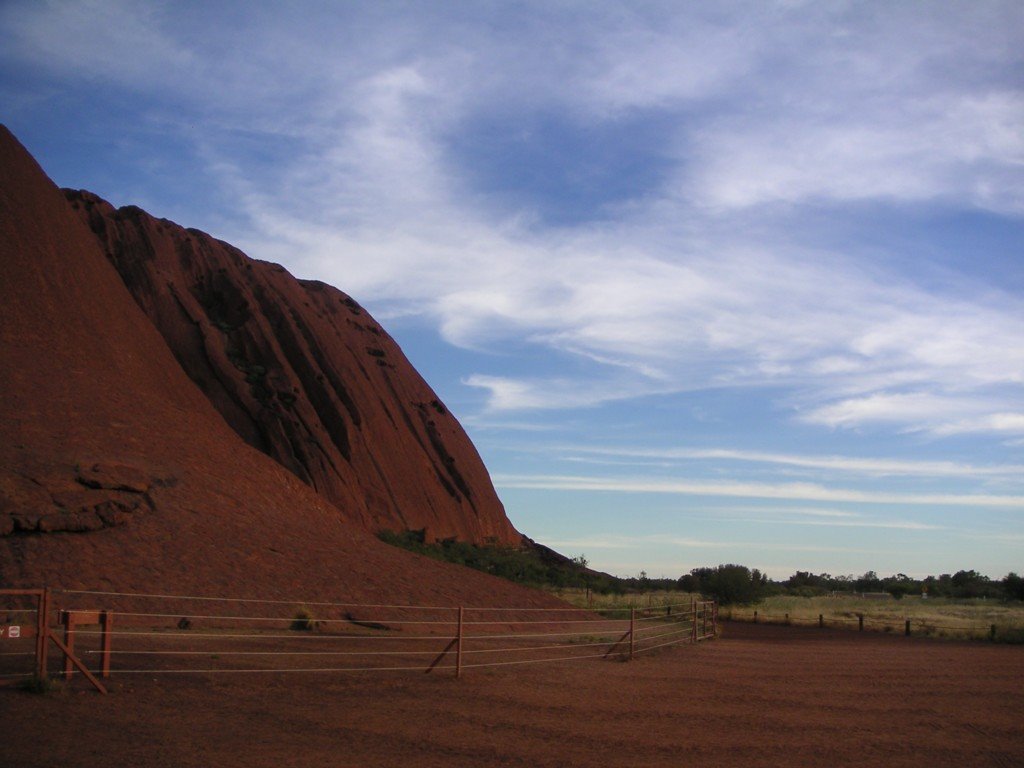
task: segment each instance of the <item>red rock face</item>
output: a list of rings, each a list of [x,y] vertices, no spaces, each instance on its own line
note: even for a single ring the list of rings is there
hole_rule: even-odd
[[[195,380],[227,378],[209,399],[186,373],[160,332],[136,302],[85,222],[74,210],[20,144],[0,125],[0,586],[34,586],[335,600],[524,605],[550,604],[550,599],[486,575],[419,557],[387,545],[365,530],[377,519],[422,525],[403,504],[430,498],[430,511],[454,533],[475,507],[484,520],[486,488],[451,441],[458,427],[431,405],[432,395],[421,383],[398,378],[400,354],[389,339],[334,290],[287,281],[272,265],[250,264],[236,251],[133,212],[109,220],[115,232],[131,217],[153,231],[150,259],[128,274],[166,286],[167,294],[139,292],[140,300],[166,330],[184,360],[196,360]],[[351,499],[344,513],[274,460],[245,443],[212,403],[238,397],[232,416],[246,429],[269,444],[291,435],[296,469],[336,465],[359,479],[359,470],[379,464],[366,485],[345,486],[340,470],[334,481]],[[416,467],[442,491],[388,484],[390,467]],[[171,261],[166,273],[156,269],[159,248],[182,248],[181,263]],[[291,413],[320,420],[305,436],[283,415]],[[229,261],[191,273],[206,248]],[[435,440],[448,450],[461,474],[444,471],[445,458]],[[341,404],[338,414],[322,416],[326,399]],[[345,330],[347,340],[330,343],[321,335]],[[385,434],[375,443],[368,435],[382,424]],[[344,433],[331,432],[330,418],[345,425]],[[238,278],[251,272],[264,276],[246,283]],[[260,363],[267,373],[246,381]],[[288,299],[269,311],[280,292]],[[400,412],[393,401],[412,403]],[[479,522],[478,536],[490,531]]]
[[[485,543],[517,544],[521,538],[507,519],[480,458],[460,425],[411,365],[392,338],[349,296],[321,282],[296,280],[282,266],[253,260],[237,249],[196,230],[187,230],[130,206],[117,210],[89,192],[65,191],[65,196],[90,228],[140,306],[161,333],[180,364],[240,437],[277,461],[368,531],[426,529],[429,536]]]

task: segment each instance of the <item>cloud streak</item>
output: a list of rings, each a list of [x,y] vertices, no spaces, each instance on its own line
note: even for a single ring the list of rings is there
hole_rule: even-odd
[[[500,474],[493,477],[495,485],[500,488],[563,491],[582,491],[682,495],[691,496],[728,497],[858,503],[1000,508],[1024,510],[1024,496],[985,494],[896,493],[882,491],[866,491],[844,488],[832,488],[812,483],[765,483],[674,479],[668,480],[645,478],[636,479],[562,475],[514,475]]]
[[[988,466],[947,461],[908,460],[827,455],[819,456],[721,448],[684,448],[644,449],[584,446],[569,446],[562,450],[570,452],[603,456],[678,461],[701,460],[720,460],[754,464],[776,465],[854,474],[872,477],[900,476],[944,478],[949,477],[994,477],[1012,479],[1024,478],[1024,465],[1000,465]]]
[[[787,386],[790,411],[805,422],[835,429],[877,428],[1015,438],[1024,435],[1024,416],[1018,407],[1024,380],[1024,302],[992,286],[978,291],[926,289],[880,261],[816,238],[804,208],[840,210],[846,204],[942,205],[1022,216],[1024,94],[1011,74],[1020,63],[1022,12],[1015,4],[948,5],[925,18],[906,9],[867,5],[854,10],[738,4],[728,13],[655,4],[641,11],[610,4],[507,14],[515,45],[479,14],[405,8],[400,17],[350,9],[318,17],[318,6],[252,29],[244,54],[202,47],[203,10],[174,18],[166,8],[141,8],[113,0],[84,6],[13,4],[5,15],[22,57],[136,89],[166,87],[223,126],[222,134],[205,136],[202,151],[214,178],[240,203],[246,230],[227,233],[253,253],[340,285],[388,315],[413,313],[432,320],[450,344],[480,350],[514,342],[595,364],[577,379],[480,370],[464,381],[487,392],[491,411],[586,407],[648,395],[724,386]],[[636,119],[663,125],[660,180],[567,226],[549,227],[527,197],[512,203],[476,176],[463,146],[481,120],[501,120],[508,132],[524,130],[523,145],[540,140],[553,119],[568,139],[557,147],[569,158],[582,125],[610,128]],[[289,140],[294,148],[283,167],[236,155],[242,119],[250,132]],[[333,31],[350,46],[304,49],[300,41],[328,39]],[[458,42],[437,43],[440,28],[459,29]],[[268,103],[254,122],[239,104]],[[566,40],[551,33],[571,21],[574,33]],[[113,35],[115,25],[136,33]]]

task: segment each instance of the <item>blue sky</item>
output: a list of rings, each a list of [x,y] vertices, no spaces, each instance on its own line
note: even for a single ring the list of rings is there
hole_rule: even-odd
[[[234,243],[256,258],[280,262],[298,277],[322,279],[353,295],[381,320],[467,429],[481,452],[514,524],[530,537],[620,575],[678,576],[694,567],[736,561],[784,578],[796,570],[923,575],[973,568],[996,578],[1024,569],[1024,6],[1017,2],[511,2],[503,3],[169,2],[8,0],[0,6],[0,115],[59,185],[88,188],[118,205],[132,204]]]

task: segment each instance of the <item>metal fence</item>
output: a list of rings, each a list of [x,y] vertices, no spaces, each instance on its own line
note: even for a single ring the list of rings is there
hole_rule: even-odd
[[[61,673],[69,679],[82,674],[100,691],[106,678],[122,675],[199,675],[277,673],[449,672],[461,677],[466,670],[521,665],[604,659],[626,660],[680,643],[694,643],[716,636],[718,606],[708,601],[655,607],[591,610],[569,607],[540,608],[398,605],[149,594],[53,589],[34,590],[0,590],[0,619],[5,619],[0,640],[0,680],[49,677],[48,652],[51,641],[63,658]]]
[[[916,617],[897,618],[860,613],[852,615],[830,615],[820,614],[816,616],[794,615],[787,613],[765,613],[758,610],[748,611],[734,611],[728,608],[723,616],[724,620],[731,621],[792,626],[803,626],[889,633],[910,636],[949,639],[967,639],[1017,643],[1024,642],[1024,627],[1007,624],[969,622]]]

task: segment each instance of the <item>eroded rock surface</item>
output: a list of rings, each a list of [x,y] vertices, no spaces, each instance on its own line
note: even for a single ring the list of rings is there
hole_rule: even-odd
[[[139,240],[138,279],[176,286],[163,292],[131,294],[85,219],[83,203],[77,212],[19,142],[0,125],[0,533],[0,585],[144,593],[379,604],[551,606],[555,599],[488,575],[414,555],[382,542],[355,520],[391,503],[405,517],[417,498],[431,494],[439,526],[460,520],[457,509],[472,512],[457,478],[462,477],[482,518],[488,485],[479,485],[471,462],[449,439],[458,427],[440,412],[429,389],[399,377],[400,352],[345,296],[323,286],[275,281],[279,268],[238,259],[193,273],[185,264],[155,270],[164,247],[193,238],[195,250],[181,246],[181,259],[199,261],[216,243],[129,210],[110,226],[128,238],[129,226],[163,227],[167,239]],[[271,414],[239,412],[231,419],[249,418],[256,434],[280,414],[280,431],[295,430],[296,454],[322,452],[324,462],[358,469],[380,461],[376,485],[361,488],[385,497],[361,508],[355,485],[349,509],[341,509],[281,464],[246,443],[196,383],[204,374],[186,375],[179,359],[217,358],[204,375],[224,377],[221,398],[252,399]],[[240,272],[270,276],[236,285],[253,308],[247,320],[232,298],[219,305],[241,312],[222,316],[201,303],[233,289]],[[440,491],[412,490],[384,482],[390,467],[415,467],[417,482],[429,476]],[[354,407],[349,412],[341,388],[315,395],[317,375],[342,383]],[[275,290],[287,294],[276,315],[255,311]],[[449,472],[429,433],[430,420],[459,473]],[[168,312],[173,322],[154,321],[139,306],[152,296],[150,311]],[[437,477],[439,472],[464,501],[442,508],[442,498],[454,499]],[[321,420],[305,434],[289,413]],[[383,423],[397,425],[377,442],[365,436]],[[327,432],[331,417],[344,422],[347,438]],[[227,353],[228,344],[240,347],[242,370]],[[342,404],[334,418],[320,396]],[[273,398],[251,392],[261,378]],[[282,323],[282,336],[265,337],[276,321]],[[173,342],[175,329],[191,343]]]
[[[90,192],[64,190],[66,198],[89,227],[135,299],[164,338],[183,369],[240,437],[281,464],[367,530],[429,529],[435,536],[475,542],[519,543],[521,538],[509,522],[486,470],[465,432],[382,327],[353,298],[322,282],[297,280],[279,265],[253,260],[237,249],[202,232],[154,218],[135,206],[116,209]]]

